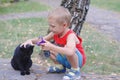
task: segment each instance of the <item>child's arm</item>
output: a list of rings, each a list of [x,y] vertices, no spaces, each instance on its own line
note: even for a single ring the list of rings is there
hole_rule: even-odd
[[[36,43],[42,40],[40,39],[42,38],[32,38],[34,39],[30,39],[21,44],[21,47],[23,44],[25,48],[27,44],[34,45],[38,44]],[[51,32],[49,34],[43,37],[43,39],[47,40],[48,41],[52,39],[54,34]]]
[[[48,41],[52,40],[53,38],[54,33],[52,32],[49,33],[49,34],[43,37],[43,39],[44,39]]]
[[[42,48],[44,50],[48,50],[58,53],[64,54],[68,56],[70,56],[74,54],[76,49],[76,36],[74,34],[70,34],[68,37],[66,46],[64,47],[60,47],[53,44],[50,44],[52,43],[45,41],[47,42],[41,45],[43,45]]]
[[[73,56],[71,55],[75,54],[76,48],[76,38],[75,34],[70,34],[67,38],[67,42],[65,46],[66,47],[57,47],[55,50],[62,54],[69,56]]]
[[[31,39],[32,43],[35,44],[40,41],[40,42],[45,40],[50,41],[52,38],[53,40],[53,34],[54,36],[53,32],[50,32],[49,34],[43,37],[35,38],[36,39]]]

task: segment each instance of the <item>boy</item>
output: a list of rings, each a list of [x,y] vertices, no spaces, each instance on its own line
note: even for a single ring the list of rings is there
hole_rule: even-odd
[[[62,67],[58,67],[52,66],[48,69],[48,72],[55,73],[55,72],[57,73],[66,72],[66,68],[70,69],[69,70],[63,77],[63,80],[73,80],[80,79],[80,68],[85,64],[86,58],[84,51],[82,47],[82,42],[81,38],[80,38],[77,36],[76,35],[73,31],[69,29],[71,17],[71,15],[68,10],[62,7],[59,7],[49,13],[48,18],[49,28],[51,32],[47,35],[44,37],[43,38],[45,41],[45,43],[42,43],[41,46],[42,50],[49,50],[50,52],[50,58],[56,63],[58,63],[62,65]],[[32,39],[28,40],[21,45],[24,45],[24,47],[28,44],[34,45],[35,44],[42,39],[38,38],[34,38],[36,39]],[[54,44],[53,44],[48,41],[53,40],[54,40]]]

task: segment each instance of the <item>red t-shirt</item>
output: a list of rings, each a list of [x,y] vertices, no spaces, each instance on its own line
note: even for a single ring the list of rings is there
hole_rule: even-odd
[[[58,35],[54,35],[54,39],[55,43],[56,44],[62,47],[64,47],[66,45],[67,41],[66,41],[69,34],[74,33],[75,35],[74,31],[70,30],[61,38],[60,39]],[[86,56],[84,50],[82,46],[82,39],[78,36],[77,36],[80,42],[79,44],[76,44],[76,48],[79,50],[82,55],[83,59],[82,66],[85,64],[86,60]]]

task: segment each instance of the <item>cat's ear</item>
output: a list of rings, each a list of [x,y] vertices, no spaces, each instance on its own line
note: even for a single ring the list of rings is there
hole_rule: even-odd
[[[32,45],[28,44],[27,43],[26,48],[28,48]]]
[[[33,49],[35,47],[31,45],[30,48]]]
[[[27,44],[26,47],[26,48],[33,49],[34,46],[30,45],[31,44]]]
[[[21,50],[25,49],[23,44],[21,47],[19,44],[19,46]]]

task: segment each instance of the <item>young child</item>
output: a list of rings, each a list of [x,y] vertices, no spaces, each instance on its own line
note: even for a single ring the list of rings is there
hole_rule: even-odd
[[[86,61],[86,57],[84,51],[84,49],[82,47],[82,41],[80,37],[76,36],[76,35],[73,31],[69,29],[71,17],[71,15],[68,10],[62,7],[59,7],[49,13],[48,18],[49,28],[51,32],[47,35],[44,37],[43,38],[45,42],[46,43],[42,43],[41,46],[42,50],[49,50],[50,52],[50,58],[56,63],[58,63],[62,65],[61,67],[50,66],[50,69],[49,67],[48,72],[55,73],[56,73],[66,72],[62,79],[65,80],[73,80],[80,79],[80,68],[84,65]],[[33,38],[35,39],[31,39],[26,41],[21,45],[24,45],[24,47],[28,44],[34,45],[35,44],[42,39],[40,38]],[[53,40],[54,40],[54,44],[48,41]],[[67,72],[65,71],[67,70],[65,69],[70,69]]]

